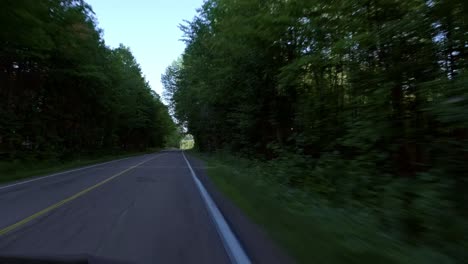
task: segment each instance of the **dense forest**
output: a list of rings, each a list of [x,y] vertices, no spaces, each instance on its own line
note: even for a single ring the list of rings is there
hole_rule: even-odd
[[[144,78],[140,68],[128,47],[123,46],[113,49],[106,46],[91,7],[81,0],[55,0],[39,1],[8,0],[0,2],[0,24],[3,28],[0,32],[0,155],[3,160],[14,160],[28,158],[51,159],[69,157],[81,153],[120,151],[139,151],[152,147],[161,147],[174,135],[176,128],[166,107]]]
[[[339,1],[295,0],[207,0],[192,21],[187,21],[181,25],[187,47],[181,58],[168,67],[162,78],[171,110],[179,122],[193,135],[197,149],[210,152],[222,151],[266,162],[275,168],[268,177],[292,190],[292,196],[309,195],[333,208],[350,208],[375,220],[377,226],[390,237],[437,252],[456,262],[467,261],[468,172],[468,0],[343,0]]]

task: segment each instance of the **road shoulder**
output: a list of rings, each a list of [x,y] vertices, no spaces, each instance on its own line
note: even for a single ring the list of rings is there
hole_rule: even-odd
[[[294,263],[294,261],[283,249],[276,245],[263,228],[253,222],[231,201],[222,193],[218,190],[212,181],[207,175],[205,168],[205,162],[187,153],[185,154],[191,164],[196,174],[211,196],[233,231],[243,246],[253,263]]]

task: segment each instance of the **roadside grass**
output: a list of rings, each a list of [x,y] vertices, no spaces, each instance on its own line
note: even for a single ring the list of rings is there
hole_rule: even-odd
[[[264,227],[271,237],[284,247],[297,262],[302,263],[377,263],[381,264],[390,263],[453,263],[449,258],[432,250],[407,244],[383,233],[377,226],[377,222],[372,217],[361,210],[346,210],[329,206],[326,201],[286,187],[265,177],[269,169],[265,163],[252,161],[224,154],[204,154],[191,151],[190,153],[205,161],[207,174],[217,187],[251,218],[255,222]]]
[[[0,161],[0,183],[5,183],[25,179],[43,176],[50,174],[72,169],[118,159],[150,153],[158,151],[155,149],[143,152],[134,152],[110,154],[105,154],[98,156],[96,155],[65,160],[24,160]]]

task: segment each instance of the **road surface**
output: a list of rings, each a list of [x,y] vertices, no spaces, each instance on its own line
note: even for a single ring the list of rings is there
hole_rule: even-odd
[[[226,250],[197,187],[191,177],[190,171],[181,152],[173,151],[134,157],[64,174],[9,186],[0,186],[0,231],[0,255],[46,256],[88,254],[136,263],[231,263]]]

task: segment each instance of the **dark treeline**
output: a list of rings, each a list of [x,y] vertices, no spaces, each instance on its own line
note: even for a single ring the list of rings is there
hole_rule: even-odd
[[[35,156],[39,158],[56,158],[82,153],[114,151],[128,151],[143,150],[149,147],[161,147],[175,130],[175,126],[159,96],[151,90],[129,48],[122,45],[115,49],[108,48],[103,40],[91,7],[81,0],[53,0],[39,1],[8,0],[0,2],[0,24],[2,28],[0,32],[0,153],[3,159],[15,159],[27,156]]]
[[[162,79],[175,116],[194,136],[197,148],[206,151],[222,150],[264,160],[273,160],[277,181],[290,187],[321,197],[334,207],[366,210],[376,219],[381,229],[403,241],[436,249],[460,261],[468,259],[466,248],[467,244],[468,183],[468,0],[373,0],[367,1],[345,0],[340,1],[292,0],[207,0],[199,11],[197,17],[181,26],[187,46],[182,58],[169,67]]]

